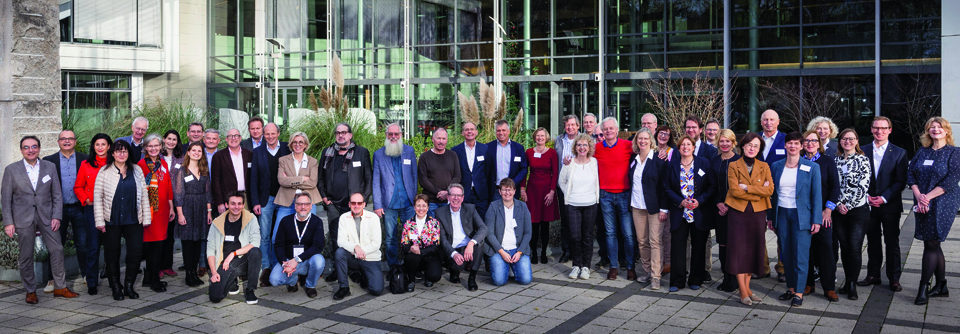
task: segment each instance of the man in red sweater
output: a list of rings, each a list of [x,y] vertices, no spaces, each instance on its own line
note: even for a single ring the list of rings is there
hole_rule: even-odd
[[[610,269],[606,279],[613,280],[617,278],[619,265],[617,235],[618,225],[621,230],[623,237],[625,256],[624,266],[627,271],[628,280],[637,280],[633,261],[637,245],[630,210],[630,184],[628,180],[629,162],[633,152],[631,142],[618,139],[619,126],[617,120],[611,116],[602,120],[601,127],[604,139],[596,144],[596,152],[594,156],[598,163],[600,190],[600,202],[606,234],[607,251],[610,262]]]

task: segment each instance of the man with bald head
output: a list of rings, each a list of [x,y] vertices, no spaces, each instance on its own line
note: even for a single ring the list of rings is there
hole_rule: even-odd
[[[785,146],[785,134],[778,131],[780,120],[778,113],[772,109],[768,109],[761,115],[761,124],[763,129],[762,138],[765,144],[763,152],[757,158],[765,162],[769,165],[786,157]]]
[[[135,118],[131,125],[132,135],[124,137],[118,138],[119,140],[123,140],[129,143],[131,147],[131,151],[129,153],[129,158],[127,158],[137,162],[142,159],[143,144],[143,140],[149,127],[149,123],[148,119],[140,115],[139,117]]]
[[[434,133],[432,138],[434,146],[428,151],[421,154],[418,164],[418,178],[420,186],[423,188],[423,193],[427,195],[429,199],[429,208],[428,215],[434,218],[434,213],[437,207],[447,202],[447,187],[453,183],[460,183],[461,177],[461,173],[459,159],[456,153],[451,150],[446,149],[447,139],[447,131],[443,128],[438,128]]]
[[[213,155],[210,172],[211,180],[211,191],[213,199],[213,209],[218,216],[227,210],[227,194],[236,191],[246,192],[251,186],[252,152],[241,147],[241,134],[239,130],[234,128],[229,130],[226,137],[228,146],[226,150],[221,150]]]
[[[650,130],[652,134],[653,133],[656,133],[657,123],[657,119],[655,115],[651,113],[645,113],[641,118],[641,126]]]
[[[53,163],[58,174],[58,179],[62,195],[62,217],[60,228],[61,239],[65,244],[67,240],[68,228],[72,228],[74,244],[79,254],[84,254],[89,248],[87,226],[84,218],[82,204],[74,193],[74,187],[81,162],[87,159],[89,155],[76,151],[77,138],[74,132],[70,130],[64,130],[59,133],[58,143],[60,150],[56,153],[47,156],[42,159]],[[87,263],[85,256],[77,256],[81,277],[86,277]],[[48,286],[52,281],[52,277],[48,277]],[[95,282],[89,282],[95,289]],[[45,262],[45,266],[49,266],[49,262]]]
[[[414,198],[417,193],[417,161],[414,149],[410,146],[403,143],[403,135],[400,125],[393,122],[386,127],[386,138],[383,147],[375,151],[373,158],[373,187],[374,213],[379,217],[383,218],[383,225],[385,229],[387,262],[392,268],[399,265],[398,251],[399,245],[395,232],[398,221],[402,223],[416,214],[413,207]]]
[[[288,143],[279,140],[279,130],[277,124],[269,123],[262,127],[263,142],[252,151],[252,161],[250,189],[250,204],[253,209],[253,213],[257,215],[260,229],[262,255],[261,260],[261,267],[263,271],[260,278],[260,287],[270,286],[269,279],[272,269],[277,262],[276,256],[273,250],[273,241],[274,221],[273,216],[277,208],[274,202],[280,187],[278,176],[279,170],[279,158],[291,153],[288,147]]]

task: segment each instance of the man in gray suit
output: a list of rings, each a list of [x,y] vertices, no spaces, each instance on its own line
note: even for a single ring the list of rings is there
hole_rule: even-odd
[[[27,304],[36,304],[38,300],[36,293],[36,280],[33,263],[36,231],[39,231],[48,250],[55,286],[54,297],[74,298],[78,295],[66,287],[63,249],[58,231],[62,214],[62,196],[56,168],[53,163],[38,159],[40,148],[39,138],[32,136],[24,136],[20,142],[21,153],[25,159],[8,165],[5,169],[0,187],[0,206],[5,214],[3,221],[4,231],[8,237],[13,238],[16,231],[19,247],[19,266],[22,282],[27,292],[26,299]]]
[[[440,207],[436,211],[436,218],[441,222],[441,243],[445,254],[449,254],[449,258],[444,257],[446,266],[450,269],[450,283],[460,284],[459,274],[463,269],[469,270],[468,291],[476,291],[478,287],[476,280],[476,275],[480,265],[480,256],[483,252],[483,243],[487,233],[487,228],[473,204],[463,204],[465,192],[462,185],[454,182],[447,187],[449,205]]]

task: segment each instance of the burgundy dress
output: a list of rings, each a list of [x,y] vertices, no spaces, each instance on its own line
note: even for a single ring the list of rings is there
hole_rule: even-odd
[[[520,187],[526,187],[527,201],[526,203],[529,209],[532,222],[550,222],[558,219],[558,196],[555,194],[553,202],[548,206],[546,206],[544,200],[547,194],[552,190],[556,190],[559,173],[559,159],[557,153],[554,149],[550,148],[539,157],[535,157],[534,148],[526,149],[527,158],[529,162],[529,168],[528,179],[521,182]]]

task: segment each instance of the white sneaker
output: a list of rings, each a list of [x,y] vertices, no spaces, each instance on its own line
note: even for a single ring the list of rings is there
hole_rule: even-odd
[[[574,266],[568,276],[570,279],[574,279],[578,278],[581,272],[581,268],[579,267]]]
[[[43,290],[44,293],[52,293],[55,289],[54,282],[50,280]]]
[[[641,283],[646,283],[651,281],[651,277],[652,277],[650,273],[645,273],[645,274],[641,276],[636,280]]]
[[[240,280],[238,278],[237,283],[235,286],[233,286],[231,290],[228,290],[228,294],[231,295],[235,295],[239,294],[242,287],[242,281],[238,281]]]
[[[651,282],[650,286],[649,286],[651,290],[659,290],[660,288],[660,279],[653,279]]]
[[[589,279],[590,277],[590,269],[587,267],[582,267],[580,273],[580,279]]]

